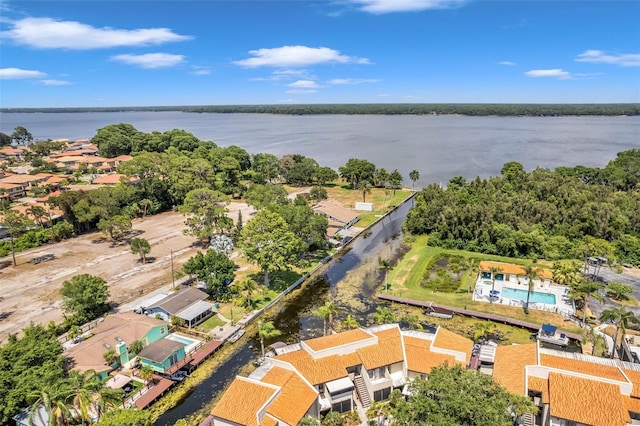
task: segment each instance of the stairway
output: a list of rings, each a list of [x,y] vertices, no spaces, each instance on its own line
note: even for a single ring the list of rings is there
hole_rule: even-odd
[[[371,405],[371,401],[366,386],[362,377],[358,375],[355,379],[355,383],[358,395],[363,408],[368,409]]]
[[[531,413],[527,413],[522,416],[523,424],[522,422],[523,426],[535,426],[535,416]]]

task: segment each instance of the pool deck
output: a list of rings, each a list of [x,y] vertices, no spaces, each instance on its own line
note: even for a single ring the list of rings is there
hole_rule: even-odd
[[[521,300],[502,297],[504,288],[518,289],[526,292],[528,289],[528,285],[526,281],[517,281],[513,280],[505,281],[496,279],[494,289],[500,293],[490,299],[490,293],[492,289],[492,285],[491,280],[486,279],[478,279],[473,296],[473,300],[477,301],[490,303],[491,302],[511,306],[523,307],[526,302]],[[575,307],[573,303],[567,296],[568,287],[564,286],[555,285],[534,280],[534,286],[533,291],[537,293],[551,294],[555,296],[556,304],[550,304],[530,301],[529,306],[530,309],[542,310],[557,313],[567,317],[571,316],[575,314]]]

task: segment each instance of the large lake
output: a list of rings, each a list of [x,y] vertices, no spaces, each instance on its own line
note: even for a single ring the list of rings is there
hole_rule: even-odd
[[[297,116],[261,114],[222,114],[167,112],[100,112],[92,113],[0,113],[0,131],[10,135],[17,126],[23,126],[37,139],[77,139],[93,137],[98,129],[110,124],[127,123],[144,132],[184,129],[202,140],[212,141],[221,146],[237,145],[251,153],[268,152],[280,156],[294,152],[316,159],[321,165],[336,168],[344,164],[350,158],[364,158],[390,171],[397,168],[409,184],[408,173],[413,169],[418,169],[422,177],[415,185],[420,187],[433,182],[445,183],[453,176],[463,176],[467,178],[498,176],[505,161],[519,161],[528,170],[538,167],[550,168],[579,165],[602,168],[621,151],[640,147],[640,117],[485,117],[385,115],[319,115]]]

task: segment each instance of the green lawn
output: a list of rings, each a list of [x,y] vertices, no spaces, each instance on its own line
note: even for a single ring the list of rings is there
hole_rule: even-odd
[[[437,304],[485,312],[540,324],[549,323],[567,331],[580,333],[581,329],[574,323],[559,315],[531,309],[528,315],[520,308],[482,302],[476,302],[472,300],[473,286],[476,276],[471,277],[468,272],[464,273],[461,285],[457,292],[452,293],[434,292],[421,286],[423,276],[425,269],[431,258],[442,253],[460,256],[525,265],[530,264],[541,267],[543,264],[535,264],[529,260],[504,257],[457,250],[451,250],[426,246],[427,236],[417,236],[411,243],[411,248],[389,273],[389,293],[397,296],[424,301],[431,301]],[[471,279],[470,294],[467,293],[467,285]]]
[[[203,329],[203,332],[207,333],[213,329],[217,327],[221,326],[225,324],[226,323],[217,316],[218,315],[213,315],[212,317],[208,318],[205,322],[201,323],[198,327]]]

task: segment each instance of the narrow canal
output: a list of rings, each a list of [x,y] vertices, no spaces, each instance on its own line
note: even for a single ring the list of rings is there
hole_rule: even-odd
[[[336,321],[341,321],[349,314],[353,315],[362,326],[374,324],[371,315],[379,303],[372,298],[378,278],[378,258],[391,258],[402,243],[402,226],[414,200],[410,198],[352,242],[341,256],[328,263],[321,274],[310,284],[280,307],[280,311],[272,313],[274,324],[283,334],[276,339],[288,343],[292,343],[305,339],[321,336],[323,332],[323,320],[312,313],[331,296],[334,301],[340,308]],[[181,404],[162,414],[155,422],[155,426],[171,426],[178,420],[188,416],[206,407],[230,382],[239,373],[241,369],[258,358],[260,349],[259,338],[255,335],[248,339],[242,339],[237,343],[238,347],[234,355],[220,365],[215,372],[201,383],[195,386],[192,392]]]

